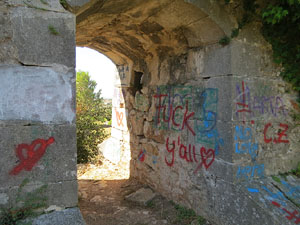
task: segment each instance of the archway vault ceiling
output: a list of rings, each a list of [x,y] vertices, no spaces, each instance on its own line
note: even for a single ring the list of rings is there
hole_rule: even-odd
[[[153,0],[149,1],[139,0],[93,0],[77,11],[77,29],[76,33],[77,45],[89,47],[99,51],[111,58],[117,64],[121,64],[129,60],[136,63],[145,60],[150,60],[154,57],[158,57],[162,58],[166,56],[177,55],[183,53],[190,48],[200,47],[218,42],[219,39],[225,35],[222,29],[215,23],[211,19],[208,15],[195,6],[182,0]]]

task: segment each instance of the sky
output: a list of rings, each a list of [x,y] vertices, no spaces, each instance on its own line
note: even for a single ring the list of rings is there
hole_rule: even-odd
[[[96,92],[101,88],[101,96],[106,99],[111,99],[113,96],[113,79],[117,71],[115,64],[108,58],[104,55],[96,51],[89,48],[76,47],[76,71],[80,71],[78,70],[89,72],[91,78],[97,82]]]

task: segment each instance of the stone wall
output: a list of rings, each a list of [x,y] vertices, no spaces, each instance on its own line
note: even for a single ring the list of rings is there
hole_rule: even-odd
[[[46,184],[44,195],[47,199],[47,208],[59,209],[77,206],[76,151],[75,102],[75,17],[61,6],[58,1],[29,1],[9,0],[0,2],[0,91],[1,95],[0,104],[0,139],[1,145],[0,152],[1,156],[0,183],[0,207],[16,206],[16,194],[24,180],[28,181],[23,192],[31,192]]]
[[[137,178],[169,198],[196,210],[200,214],[210,219],[216,224],[298,224],[299,218],[293,215],[300,211],[294,203],[299,203],[299,179],[291,177],[276,183],[270,176],[289,171],[297,166],[299,159],[299,122],[293,120],[293,114],[299,114],[299,110],[296,106],[296,94],[291,92],[290,86],[279,77],[280,69],[272,63],[272,53],[269,46],[261,36],[257,24],[248,25],[228,46],[220,46],[217,41],[226,34],[229,35],[238,22],[230,8],[216,2],[195,1],[151,1],[147,3],[127,1],[119,1],[118,5],[111,2],[90,2],[85,9],[77,11],[77,44],[91,47],[107,55],[118,65],[131,64],[126,78],[128,86],[121,88],[125,98],[125,109],[130,136],[131,164],[131,176]],[[86,8],[99,8],[98,12]],[[124,74],[120,72],[121,80]]]
[[[290,86],[279,77],[280,69],[272,63],[270,46],[261,37],[257,24],[248,25],[228,46],[219,46],[218,41],[236,26],[237,21],[230,9],[220,2],[193,0],[154,0],[148,1],[130,0],[104,1],[98,0],[88,1],[67,0],[67,9],[76,14],[76,45],[91,47],[107,55],[118,65],[120,81],[116,86],[113,104],[113,136],[121,141],[125,146],[130,143],[131,159],[130,174],[170,199],[194,209],[198,213],[208,218],[215,224],[259,224],[299,224],[299,199],[300,186],[299,179],[289,176],[277,183],[270,177],[296,168],[299,159],[299,121],[295,121],[294,116],[300,113],[296,103],[296,94],[292,92]],[[77,202],[74,95],[75,91],[74,58],[75,23],[73,15],[65,11],[57,1],[26,1],[10,0],[0,3],[3,34],[0,43],[1,76],[0,89],[3,98],[0,102],[2,157],[0,191],[0,204],[5,205],[13,204],[13,195],[24,178],[30,178],[32,188],[48,183],[49,206],[67,207],[74,206]]]

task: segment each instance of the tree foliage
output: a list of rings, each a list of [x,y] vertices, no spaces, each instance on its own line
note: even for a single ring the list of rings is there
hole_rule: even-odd
[[[81,71],[77,72],[76,85],[76,96],[77,100],[76,107],[77,113],[76,111],[77,139],[77,163],[84,163],[92,161],[98,153],[97,145],[103,141],[106,136],[103,125],[105,122],[111,120],[111,106],[105,104],[101,95],[101,91],[95,93],[95,90],[97,83],[91,79],[89,74],[86,72]]]
[[[244,13],[241,19],[238,23],[238,27],[232,30],[231,37],[225,37],[220,40],[220,44],[225,45],[229,43],[231,38],[234,38],[238,36],[240,30],[247,24],[251,22],[255,19],[261,22],[262,26],[261,32],[264,37],[272,46],[274,62],[282,66],[283,69],[281,75],[284,79],[293,85],[293,89],[297,91],[299,97],[298,101],[300,102],[300,40],[300,0],[272,0],[268,1],[248,0],[239,0],[242,4]],[[224,0],[227,5],[232,1],[229,0]]]

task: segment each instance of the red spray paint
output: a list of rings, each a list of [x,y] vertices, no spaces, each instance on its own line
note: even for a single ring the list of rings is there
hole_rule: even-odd
[[[16,175],[20,173],[23,169],[27,171],[31,171],[32,169],[45,153],[46,149],[50,144],[54,143],[55,139],[51,137],[47,140],[41,139],[37,139],[33,141],[30,145],[26,144],[19,144],[16,149],[16,155],[19,159],[20,160],[19,165],[17,165],[11,172],[10,170],[10,175]],[[24,156],[24,151],[23,151],[24,149],[26,153]]]

